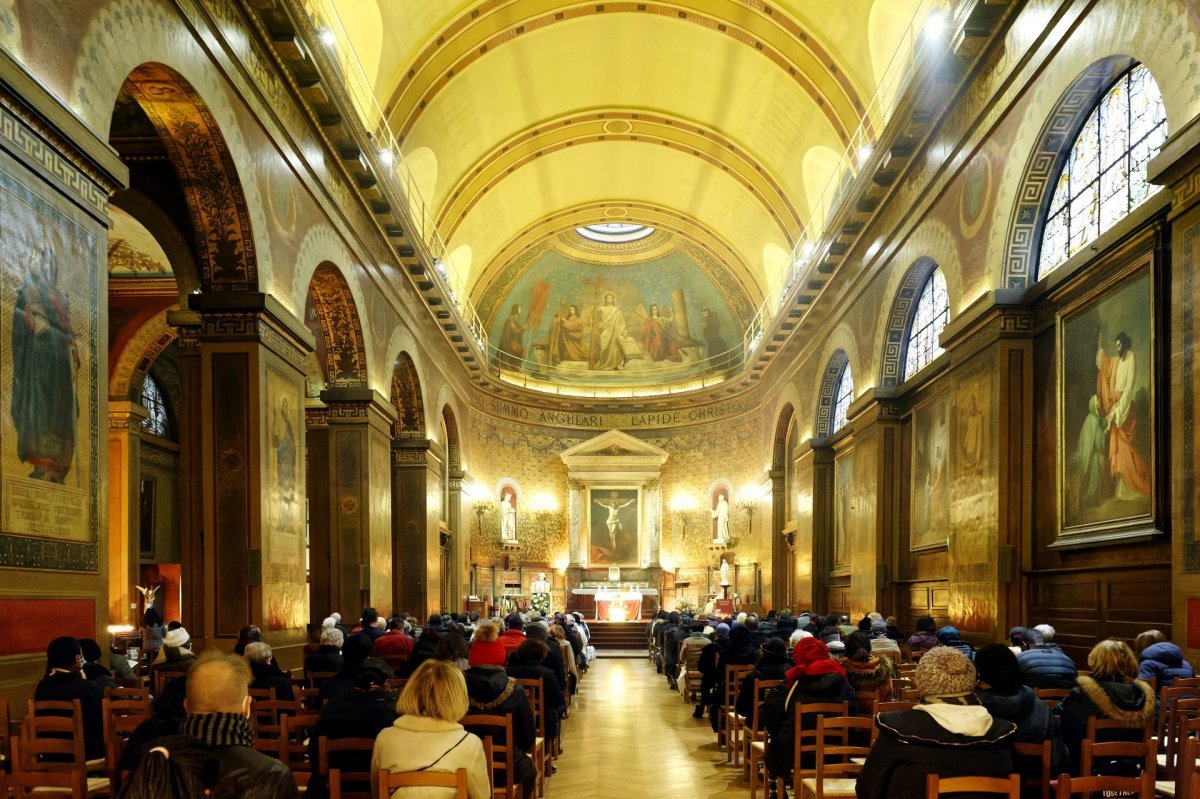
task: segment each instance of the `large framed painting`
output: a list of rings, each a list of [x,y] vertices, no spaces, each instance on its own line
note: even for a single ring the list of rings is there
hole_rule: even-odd
[[[640,488],[597,487],[588,490],[588,548],[590,565],[623,566],[639,566],[641,505]]]
[[[1058,403],[1058,534],[1053,546],[1058,548],[1128,540],[1156,533],[1156,346],[1152,267],[1148,255],[1057,315]]]
[[[854,510],[854,449],[837,454],[834,465],[834,493],[833,532],[831,554],[832,573],[848,573],[850,566],[850,547]]]
[[[914,410],[912,424],[912,477],[910,489],[910,549],[922,550],[946,546],[950,531],[950,507],[948,486],[950,475],[950,392],[942,392],[938,396]]]

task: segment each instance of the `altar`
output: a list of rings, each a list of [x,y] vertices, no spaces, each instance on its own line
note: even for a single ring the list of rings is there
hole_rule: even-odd
[[[623,589],[602,587],[600,588],[580,588],[572,589],[568,605],[568,610],[579,612],[587,618],[599,621],[628,621],[640,619],[644,612],[653,613],[658,610],[658,590],[653,588],[631,588]]]

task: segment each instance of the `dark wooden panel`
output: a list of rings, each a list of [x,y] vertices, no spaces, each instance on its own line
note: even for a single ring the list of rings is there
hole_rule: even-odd
[[[211,364],[212,389],[213,455],[216,506],[214,535],[216,562],[208,566],[214,569],[216,629],[217,636],[236,637],[241,627],[248,622],[248,550],[250,545],[249,484],[249,413],[248,356],[244,353],[221,353],[212,355]]]
[[[49,642],[59,636],[68,635],[78,638],[96,638],[96,605],[94,599],[59,599],[15,598],[0,598],[0,655],[43,654]]]

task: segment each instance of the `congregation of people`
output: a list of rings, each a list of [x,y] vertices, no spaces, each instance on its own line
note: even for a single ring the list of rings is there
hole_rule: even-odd
[[[1200,699],[1200,684],[1180,648],[1157,630],[1145,631],[1130,644],[1112,638],[1095,643],[1082,670],[1055,641],[1053,626],[1013,627],[1008,640],[974,648],[953,625],[938,625],[931,616],[917,618],[911,635],[902,633],[894,618],[871,612],[856,624],[840,614],[781,614],[694,617],[661,611],[646,627],[648,651],[668,690],[683,692],[685,701],[694,702],[693,719],[706,719],[729,764],[741,765],[754,799],[761,782],[769,799],[854,795],[859,799],[913,799],[926,796],[928,776],[1002,778],[1019,774],[1023,795],[1043,797],[1050,781],[1091,776],[1140,780],[1141,796],[1171,774],[1151,774],[1175,733],[1166,721],[1173,705],[1184,714],[1183,697]],[[1139,744],[1143,749],[1092,758],[1091,747],[1108,742]],[[836,755],[823,758],[819,740],[824,729],[838,730]],[[863,744],[857,763],[848,758],[847,741]],[[841,717],[870,720],[842,725]],[[1188,712],[1200,717],[1200,705]]]
[[[269,798],[379,796],[380,775],[464,774],[469,799],[491,799],[494,787],[528,799],[542,796],[561,751],[561,730],[591,654],[589,627],[578,614],[513,613],[502,619],[466,614],[434,614],[422,625],[407,613],[384,619],[370,607],[350,626],[335,612],[314,631],[299,675],[281,668],[258,626],[243,627],[232,651],[193,651],[188,631],[178,622],[165,623],[152,607],[142,620],[140,654],[114,643],[105,659],[98,642],[59,636],[48,644],[45,677],[37,684],[21,740],[31,750],[14,757],[18,771],[63,771],[76,766],[90,789],[107,779],[115,796],[162,799],[198,796]],[[65,738],[61,728],[39,728],[66,719],[79,725],[80,763],[47,747]],[[457,795],[455,787],[396,785],[391,796],[450,797]]]

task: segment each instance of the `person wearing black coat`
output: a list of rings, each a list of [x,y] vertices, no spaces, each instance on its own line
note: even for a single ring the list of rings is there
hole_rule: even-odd
[[[560,720],[566,709],[562,687],[551,670],[543,664],[549,649],[543,641],[526,638],[509,657],[506,671],[510,677],[518,679],[533,679],[540,680],[542,684],[543,713],[545,721],[546,746],[559,737]]]
[[[341,648],[344,643],[344,635],[335,627],[324,627],[321,632],[319,645],[317,650],[305,658],[304,665],[304,673],[336,673],[341,671],[345,664],[341,652]]]
[[[1051,740],[1052,774],[1057,774],[1066,759],[1066,752],[1059,730],[1049,706],[1035,695],[1033,689],[1021,684],[1021,675],[1017,657],[1010,648],[1001,644],[990,644],[977,653],[975,663],[979,680],[975,695],[993,717],[1014,723],[1017,729],[1015,741],[1019,743],[1041,743],[1046,740]],[[1018,770],[1028,777],[1041,775],[1041,757],[1027,760],[1017,756]]]
[[[1041,632],[1028,628],[1021,638],[1030,647],[1017,656],[1021,671],[1023,684],[1035,689],[1042,688],[1071,689],[1076,685],[1077,670],[1074,662],[1061,649],[1057,644],[1045,643]]]
[[[490,734],[497,744],[514,746],[514,780],[523,785],[523,796],[535,797],[536,769],[528,753],[533,750],[536,737],[536,724],[528,698],[522,686],[505,672],[507,653],[499,640],[499,631],[495,623],[479,624],[473,639],[469,657],[470,667],[464,672],[471,714],[506,715],[512,718],[513,741],[502,742],[503,731],[466,725],[466,729],[482,738]],[[497,780],[504,780],[504,774],[497,772]]]
[[[417,640],[407,661],[401,664],[398,670],[398,676],[410,678],[415,671],[425,660],[433,658],[442,635],[455,634],[430,626],[426,626]]]
[[[562,658],[561,648],[556,640],[552,646],[548,640],[548,629],[543,622],[535,622],[526,626],[525,631],[527,639],[539,640],[547,645],[547,653],[541,664],[549,669],[554,675],[559,687],[559,693],[568,686],[566,667]]]
[[[275,700],[291,701],[295,698],[292,685],[286,676],[273,661],[272,651],[269,645],[263,642],[254,642],[247,645],[245,656],[249,662],[252,675],[251,688],[260,690],[267,689],[274,689]]]
[[[1146,683],[1136,679],[1138,665],[1132,650],[1120,640],[1108,639],[1094,646],[1087,661],[1092,676],[1077,678],[1078,685],[1072,689],[1054,711],[1059,715],[1063,740],[1068,753],[1068,764],[1071,775],[1079,775],[1081,744],[1087,734],[1088,720],[1093,717],[1117,720],[1121,728],[1104,730],[1096,734],[1100,741],[1142,741],[1144,728],[1154,720],[1156,712],[1156,699],[1153,689]],[[1096,769],[1098,773],[1111,776],[1135,776],[1140,770],[1139,764],[1129,760],[1120,760]]]
[[[720,742],[724,745],[724,719],[720,713],[721,704],[723,700],[726,667],[733,665],[755,665],[757,657],[757,651],[753,644],[750,631],[743,625],[731,628],[728,647],[721,651],[716,666],[716,681],[712,688],[709,707],[711,725],[714,733],[720,733]]]
[[[748,720],[751,718],[757,698],[757,681],[783,680],[792,663],[788,656],[785,640],[778,638],[770,638],[759,647],[756,667],[745,676],[739,688],[735,702],[735,711]]]
[[[308,747],[309,761],[314,765],[313,774],[306,795],[310,799],[321,799],[328,795],[326,776],[318,773],[316,766],[319,762],[319,739],[374,738],[382,730],[391,726],[397,717],[395,695],[384,688],[386,681],[393,676],[392,670],[385,661],[377,658],[365,658],[354,671],[354,688],[336,697],[322,707],[317,723],[310,734]],[[331,752],[329,766],[347,772],[369,772],[371,763],[371,752]]]
[[[768,742],[764,760],[771,786],[768,795],[774,795],[774,779],[790,777],[794,766],[795,716],[797,707],[814,703],[846,703],[847,714],[858,712],[854,690],[847,681],[843,667],[831,657],[825,644],[818,638],[805,638],[798,642],[792,653],[793,667],[785,673],[785,683],[771,691],[760,710],[760,726],[768,732]],[[816,723],[814,714],[807,714],[800,721],[805,729],[813,729]],[[810,754],[801,765],[811,769],[813,758]]]
[[[94,682],[100,686],[102,691],[107,688],[115,688],[116,684],[111,671],[99,662],[102,656],[102,652],[97,642],[92,639],[80,639],[79,644],[84,660],[82,667],[82,672],[86,680]]]
[[[322,705],[336,697],[351,690],[354,686],[355,672],[358,666],[368,657],[373,644],[369,637],[359,634],[352,634],[345,639],[342,652],[343,668],[332,678],[326,679],[319,688],[318,696]]]
[[[1014,769],[1013,744],[1017,728],[1010,722],[993,718],[974,695],[976,672],[970,660],[956,648],[941,645],[922,656],[914,675],[914,682],[922,692],[921,704],[912,710],[879,713],[875,720],[878,734],[856,783],[857,799],[923,799],[926,794],[926,776],[932,772],[942,777],[972,776],[1005,777]]]
[[[718,665],[724,652],[729,646],[729,626],[724,623],[718,623],[715,628],[713,640],[702,649],[698,663],[698,669],[701,675],[700,698],[692,717],[698,719],[703,717],[705,709],[718,699],[714,693],[716,687],[719,682]]]
[[[35,701],[80,701],[84,739],[85,757],[90,760],[104,758],[106,754],[103,715],[103,690],[97,683],[85,678],[82,672],[83,656],[78,642],[74,637],[64,636],[52,640],[47,648],[47,664],[44,678],[36,685],[33,697]]]

